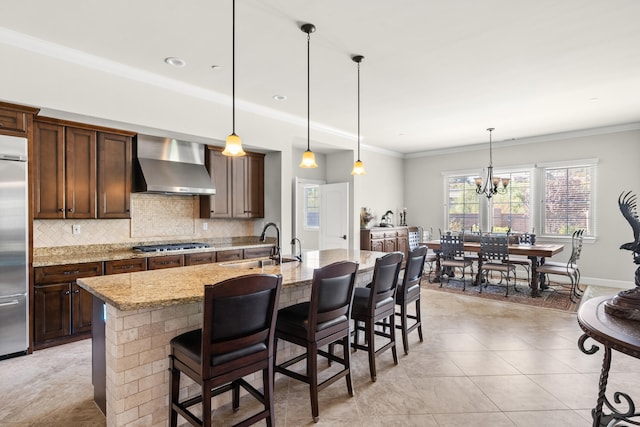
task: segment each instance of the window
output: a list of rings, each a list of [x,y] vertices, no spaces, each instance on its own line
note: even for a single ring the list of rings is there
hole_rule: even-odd
[[[304,187],[304,227],[309,228],[319,228],[320,224],[320,210],[319,187],[318,185],[312,185]]]
[[[531,232],[531,217],[530,213],[531,191],[531,171],[523,171],[519,172],[506,172],[495,174],[501,178],[510,178],[506,193],[499,193],[493,196],[492,211],[490,220],[490,224],[494,232],[505,232],[509,231],[520,232]]]
[[[475,190],[474,177],[466,176],[449,176],[447,179],[447,192],[448,198],[447,209],[448,213],[447,230],[455,231],[479,229],[480,220],[479,216],[480,210],[479,198]]]
[[[578,228],[586,229],[584,236],[593,236],[595,232],[595,211],[594,189],[595,163],[572,166],[548,166],[543,169],[543,182],[544,196],[543,205],[541,210],[544,235],[555,236],[570,236]]]

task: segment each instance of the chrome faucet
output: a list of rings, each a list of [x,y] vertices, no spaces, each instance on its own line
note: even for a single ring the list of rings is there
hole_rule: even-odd
[[[293,246],[294,258],[295,258],[299,261],[302,262],[302,251],[301,242],[298,238],[294,237],[291,241],[291,245]],[[296,242],[297,242],[299,250],[298,254],[295,254],[295,250]]]
[[[275,261],[278,265],[282,263],[282,258],[280,248],[280,232],[276,224],[272,222],[265,224],[259,239],[261,242],[265,242],[265,237],[267,229],[271,227],[275,228],[276,232],[276,246],[272,250],[269,258]]]

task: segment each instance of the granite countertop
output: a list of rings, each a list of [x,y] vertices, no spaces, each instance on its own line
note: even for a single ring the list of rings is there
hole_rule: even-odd
[[[107,303],[122,311],[168,306],[202,301],[204,296],[204,285],[247,274],[260,273],[283,274],[283,287],[307,285],[311,283],[314,269],[339,261],[348,260],[360,262],[359,271],[363,272],[372,270],[378,257],[386,255],[382,252],[360,251],[341,249],[305,252],[302,263],[297,261],[261,267],[241,266],[251,260],[223,263],[208,264],[175,268],[83,278],[77,280],[78,285]]]
[[[268,238],[266,242],[260,242],[249,238],[236,241],[215,241],[199,240],[199,242],[209,243],[210,247],[177,251],[153,252],[141,252],[133,251],[132,246],[159,243],[157,242],[145,242],[133,244],[112,244],[81,246],[71,246],[47,248],[34,248],[33,266],[38,267],[69,264],[106,261],[115,260],[164,256],[180,254],[198,253],[216,251],[264,247],[269,247],[275,245]]]

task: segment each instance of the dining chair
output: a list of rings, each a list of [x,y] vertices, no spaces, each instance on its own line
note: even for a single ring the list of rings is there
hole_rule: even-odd
[[[400,252],[391,252],[376,260],[373,275],[372,282],[366,287],[359,287],[355,288],[352,316],[354,323],[354,331],[355,337],[352,346],[356,351],[360,349],[368,352],[371,379],[375,382],[377,377],[376,370],[375,357],[391,348],[394,364],[398,364],[395,340],[395,292],[404,255]],[[377,349],[375,340],[376,336],[389,340]],[[359,331],[364,331],[364,343],[359,342]],[[382,329],[376,329],[375,325],[382,325]]]
[[[403,277],[398,283],[396,291],[396,306],[401,309],[395,313],[400,319],[400,325],[395,326],[402,332],[403,347],[405,355],[409,353],[408,336],[409,333],[417,329],[420,342],[423,342],[420,304],[421,290],[420,286],[425,264],[425,259],[427,255],[427,250],[426,246],[418,246],[408,253],[405,265]],[[413,313],[410,313],[409,308],[412,303],[415,304]],[[408,324],[409,320],[413,321],[411,325]]]
[[[570,302],[577,302],[574,298],[582,295],[583,290],[579,288],[580,274],[578,263],[581,253],[583,242],[584,229],[577,229],[572,234],[572,251],[567,262],[551,261],[546,261],[537,268],[537,273],[544,275],[546,283],[550,283],[549,275],[552,274],[568,277],[570,282],[569,296]]]
[[[466,290],[466,270],[468,267],[471,271],[471,276],[473,279],[473,260],[465,256],[464,245],[464,235],[456,235],[450,232],[440,235],[440,287],[442,287],[443,279],[445,273],[449,278],[454,277],[455,268],[460,269],[462,273],[463,291]]]
[[[275,334],[276,340],[283,340],[304,348],[306,352],[275,365],[275,372],[280,373],[309,385],[311,406],[313,421],[318,423],[319,415],[318,393],[341,378],[345,377],[349,396],[353,396],[350,361],[350,317],[354,293],[355,279],[359,264],[351,261],[341,261],[314,270],[311,288],[311,296],[309,301],[292,305],[279,310]],[[336,362],[343,366],[337,371],[333,370],[320,381],[318,373],[318,355],[325,357],[329,363]],[[305,374],[289,368],[302,361],[306,362]],[[333,347],[337,342],[343,346],[343,357],[334,356]],[[328,351],[320,349],[326,345],[328,346]]]
[[[170,341],[171,353],[169,357],[170,371],[169,387],[170,391],[169,414],[170,426],[177,426],[177,416],[180,415],[194,426],[212,426],[211,398],[227,391],[232,391],[232,407],[235,412],[239,409],[240,386],[262,404],[264,408],[235,426],[248,426],[265,418],[267,426],[275,426],[273,393],[274,337],[277,310],[282,283],[282,275],[252,274],[229,279],[219,283],[205,286],[203,308],[203,324],[201,328],[178,335]],[[181,372],[201,386],[200,395],[182,400],[179,398]],[[262,371],[263,390],[259,391],[242,377]],[[201,420],[190,408],[201,403],[202,415]]]
[[[489,284],[489,272],[499,272],[501,276],[501,282],[503,277],[506,279],[506,291],[505,296],[509,296],[509,290],[511,274],[513,272],[514,283],[513,287],[516,292],[519,292],[516,285],[516,265],[510,262],[508,244],[508,234],[486,234],[481,236],[480,241],[480,253],[481,261],[480,271],[485,283],[484,288]],[[482,292],[482,285],[479,291]]]

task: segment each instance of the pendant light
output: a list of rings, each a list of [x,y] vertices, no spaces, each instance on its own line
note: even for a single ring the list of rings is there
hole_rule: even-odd
[[[242,147],[242,143],[240,137],[235,132],[235,0],[232,0],[232,133],[227,138],[225,148],[222,153],[223,155],[230,156],[244,156],[246,154]]]
[[[315,155],[310,149],[310,34],[316,30],[315,26],[307,22],[300,27],[303,32],[307,33],[307,126],[307,150],[303,153],[302,160],[299,167],[304,168],[317,168],[318,166],[315,160]]]
[[[357,63],[357,123],[358,145],[358,152],[357,159],[354,163],[353,169],[351,173],[353,175],[365,175],[366,173],[363,162],[360,159],[360,64],[364,58],[362,55],[354,55],[352,58],[353,61]]]

